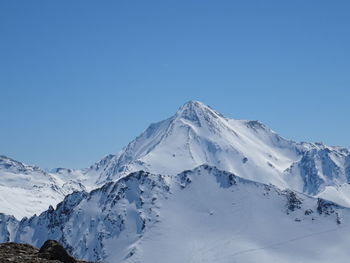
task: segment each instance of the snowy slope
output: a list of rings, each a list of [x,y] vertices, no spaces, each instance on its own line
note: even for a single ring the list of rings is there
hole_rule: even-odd
[[[235,120],[226,118],[214,110],[200,102],[190,101],[182,106],[175,115],[166,120],[151,125],[124,149],[115,156],[109,155],[86,171],[95,177],[99,176],[97,184],[115,180],[133,171],[144,170],[154,173],[175,174],[187,169],[192,169],[202,164],[207,164],[215,166],[223,170],[232,172],[244,178],[264,183],[270,183],[282,188],[289,188],[312,195],[317,195],[331,187],[333,193],[326,196],[331,199],[337,199],[338,194],[337,187],[350,181],[350,154],[348,150],[340,147],[330,147],[322,144],[300,143],[284,139],[263,124],[257,121]],[[350,206],[350,202],[345,201],[343,204]]]
[[[104,183],[114,181],[132,172],[143,170],[148,172],[174,175],[188,169],[192,169],[203,164],[215,166],[222,170],[231,172],[243,178],[263,183],[273,184],[283,189],[291,189],[311,195],[328,199],[350,207],[350,191],[347,185],[350,180],[350,154],[348,150],[340,147],[330,147],[322,144],[300,143],[285,139],[258,121],[235,120],[226,118],[205,104],[195,101],[185,103],[172,117],[151,125],[140,135],[116,155],[108,155],[88,168],[81,170],[75,170],[59,168],[48,173],[36,167],[25,165],[5,157],[0,158],[0,212],[14,215],[18,218],[42,212],[50,205],[56,205],[67,194],[83,188],[89,191],[103,185]]]
[[[142,172],[133,173],[114,183],[108,183],[90,193],[77,192],[66,197],[56,210],[51,209],[37,216],[17,222],[16,227],[8,218],[2,222],[1,230],[8,237],[7,241],[27,242],[39,247],[46,239],[56,239],[63,243],[74,256],[90,260],[103,260],[107,262],[153,262],[217,262],[221,263],[244,262],[348,262],[350,236],[343,233],[349,232],[350,220],[350,210],[321,199],[313,198],[287,190],[283,191],[273,186],[256,183],[206,165],[174,176],[158,175]]]
[[[83,185],[76,181],[60,177],[55,174],[50,174],[37,167],[24,164],[4,156],[0,156],[0,212],[5,214],[14,215],[18,220],[25,216],[29,217],[34,214],[38,214],[46,210],[51,205],[55,205],[63,200],[64,197],[75,190],[81,190],[85,189]]]

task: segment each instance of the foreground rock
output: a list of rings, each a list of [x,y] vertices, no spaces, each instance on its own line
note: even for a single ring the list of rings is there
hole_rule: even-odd
[[[12,243],[6,243],[0,244],[0,263],[63,263],[82,263],[87,262],[77,260],[70,256],[64,248],[57,241],[49,240],[44,243],[40,250],[32,246],[27,244]]]

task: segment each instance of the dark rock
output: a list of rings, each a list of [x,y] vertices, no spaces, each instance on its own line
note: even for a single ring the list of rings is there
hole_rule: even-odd
[[[301,208],[302,202],[293,191],[289,191],[288,189],[287,194],[287,207],[289,211],[294,211]]]
[[[45,253],[51,254],[50,249],[55,246],[52,244],[58,244],[62,248],[65,253],[69,258],[75,261],[64,261],[60,259],[55,259],[51,258],[41,257],[38,255],[43,255],[43,253],[39,253],[39,249],[36,248],[28,244],[12,243],[14,242],[4,243],[0,243],[0,263],[61,263],[65,262],[88,263],[84,261],[80,261],[76,260],[68,255],[68,254],[58,242],[54,241],[49,243],[51,245],[46,247],[49,249],[45,249]],[[55,248],[54,251],[58,251]]]
[[[307,215],[311,215],[313,212],[313,210],[312,209],[308,209],[304,211],[306,212],[303,214]]]
[[[39,258],[43,258],[51,260],[58,260],[64,263],[76,263],[77,261],[72,257],[71,257],[61,244],[54,240],[47,240],[40,249],[38,255]]]
[[[338,225],[341,224],[342,220],[341,222],[341,218],[338,212],[336,214],[336,221]]]
[[[322,214],[329,215],[334,213],[334,208],[338,208],[338,205],[330,201],[325,200],[320,198],[318,198],[317,206],[317,210],[319,214]]]

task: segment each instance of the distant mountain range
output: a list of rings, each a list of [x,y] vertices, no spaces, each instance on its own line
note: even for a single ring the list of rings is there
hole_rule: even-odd
[[[109,262],[162,262],[160,258],[168,262],[257,262],[320,262],[336,262],[332,258],[337,257],[337,262],[344,262],[350,255],[347,248],[350,238],[342,234],[350,225],[350,152],[347,148],[329,146],[319,143],[296,142],[283,138],[259,121],[235,120],[226,118],[208,106],[198,101],[190,101],[183,105],[172,117],[149,126],[144,132],[115,155],[108,155],[88,168],[80,170],[60,168],[47,172],[37,167],[23,164],[4,156],[0,158],[0,242],[11,241],[29,243],[39,247],[47,239],[58,239],[75,257],[93,261],[102,260]],[[328,241],[330,237],[333,241],[331,246]]]

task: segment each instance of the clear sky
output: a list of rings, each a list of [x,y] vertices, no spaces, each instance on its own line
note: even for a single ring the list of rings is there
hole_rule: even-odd
[[[245,1],[167,0],[105,0],[101,1],[77,0],[50,1],[46,0],[0,0],[0,153],[24,162],[45,167],[85,167],[98,160],[106,154],[118,151],[146,128],[149,124],[169,117],[185,102],[192,99],[202,101],[228,117],[239,119],[259,119],[286,138],[350,147],[350,1],[346,0]]]

